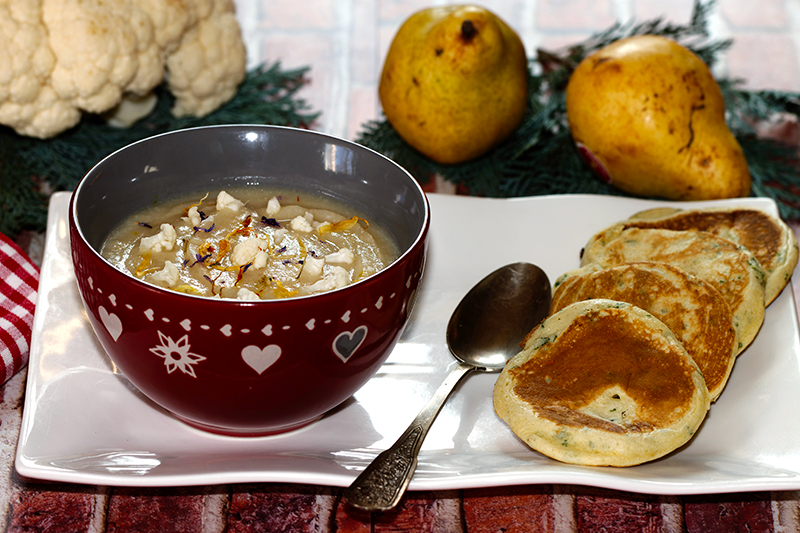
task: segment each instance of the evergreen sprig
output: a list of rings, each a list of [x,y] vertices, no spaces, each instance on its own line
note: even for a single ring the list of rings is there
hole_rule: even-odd
[[[720,53],[730,46],[731,40],[710,40],[708,18],[714,3],[696,0],[690,22],[685,25],[675,25],[661,18],[643,22],[618,23],[584,41],[556,52],[538,50],[535,58],[529,60],[529,107],[521,126],[513,135],[481,157],[457,165],[440,165],[422,155],[404,142],[385,119],[367,122],[357,141],[391,158],[406,168],[424,185],[437,175],[454,184],[460,192],[489,197],[504,197],[578,193],[630,196],[598,179],[580,157],[570,135],[566,116],[565,91],[570,75],[584,57],[616,40],[637,35],[650,34],[671,38],[694,52],[711,67]],[[785,115],[800,116],[800,94],[775,91],[747,91],[740,88],[741,81],[720,78],[719,82],[726,105],[728,125],[741,144],[747,158],[753,183],[751,194],[775,198],[783,218],[800,221],[800,164],[797,148],[772,140],[758,137],[755,125]]]
[[[318,112],[312,112],[304,100],[297,98],[297,92],[306,82],[307,68],[283,70],[278,62],[269,66],[263,65],[249,71],[233,99],[205,117],[174,117],[171,112],[175,100],[164,85],[156,88],[157,102],[155,109],[146,117],[127,129],[109,126],[101,117],[88,115],[75,127],[51,139],[41,140],[18,135],[9,128],[0,127],[0,232],[13,237],[23,230],[41,231],[45,228],[49,193],[53,191],[72,190],[83,175],[97,162],[114,151],[131,143],[153,135],[184,128],[211,125],[241,123],[282,125],[297,127],[309,127],[318,116]]]

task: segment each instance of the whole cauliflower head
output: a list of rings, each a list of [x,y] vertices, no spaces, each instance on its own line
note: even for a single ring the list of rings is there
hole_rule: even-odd
[[[147,100],[153,89],[165,80],[176,101],[173,112],[176,116],[208,114],[230,99],[245,76],[246,53],[232,0],[0,0],[0,122],[23,135],[41,138],[52,137],[76,125],[84,112],[103,113],[126,108],[126,102]]]

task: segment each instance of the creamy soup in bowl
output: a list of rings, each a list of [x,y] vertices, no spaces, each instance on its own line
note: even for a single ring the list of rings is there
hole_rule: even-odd
[[[257,188],[244,188],[184,198],[149,208],[130,217],[108,236],[101,251],[102,255],[114,265],[149,283],[179,292],[201,296],[255,301],[309,295],[341,288],[377,273],[398,257],[397,246],[385,232],[341,203],[304,193],[267,191]]]

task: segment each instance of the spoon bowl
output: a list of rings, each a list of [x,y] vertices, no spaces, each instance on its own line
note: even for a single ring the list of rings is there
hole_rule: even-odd
[[[499,372],[505,365],[508,359],[520,351],[520,341],[548,314],[551,298],[551,284],[546,274],[536,265],[521,262],[507,265],[492,272],[472,288],[463,298],[451,316],[447,329],[447,341],[449,349],[456,359],[485,372]]]
[[[551,284],[546,274],[536,265],[519,262],[499,268],[478,282],[462,299],[451,316],[447,329],[447,345],[459,363],[450,373],[415,419],[392,447],[379,454],[345,491],[344,497],[347,502],[360,509],[371,511],[385,511],[397,505],[409,484],[417,464],[417,456],[427,433],[445,402],[462,378],[473,371],[500,372],[510,358],[519,352],[521,343],[525,337],[548,313],[551,300]]]

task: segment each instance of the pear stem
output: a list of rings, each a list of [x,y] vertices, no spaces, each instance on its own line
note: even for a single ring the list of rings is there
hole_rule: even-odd
[[[467,19],[462,22],[461,29],[461,34],[464,41],[469,42],[479,33],[471,20]]]

